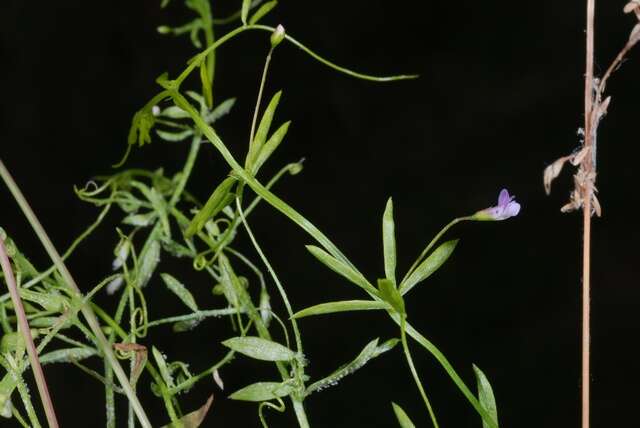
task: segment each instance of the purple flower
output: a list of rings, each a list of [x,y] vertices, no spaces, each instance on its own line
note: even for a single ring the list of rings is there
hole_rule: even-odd
[[[510,196],[506,189],[502,189],[499,195],[498,201],[498,205],[479,211],[471,217],[476,220],[504,220],[517,215],[521,208],[520,204],[514,200],[515,196]]]

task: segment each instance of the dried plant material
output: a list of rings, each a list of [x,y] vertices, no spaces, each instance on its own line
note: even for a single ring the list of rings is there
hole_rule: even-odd
[[[611,100],[611,96],[608,96],[605,100],[598,104],[597,111],[596,121],[599,122],[603,116],[607,115],[607,110]],[[637,24],[639,25],[635,26],[640,28],[640,24]]]
[[[216,384],[220,389],[220,390],[224,390],[224,384],[222,379],[220,375],[218,370],[216,368],[213,373],[213,378]]]
[[[632,0],[625,5],[623,9],[624,13],[627,14],[633,11],[636,15],[639,20],[640,20],[640,1],[638,0]]]
[[[213,401],[214,397],[212,393],[204,405],[198,409],[192,412],[187,414],[181,418],[176,421],[162,427],[163,428],[197,428],[201,425],[204,420]]]
[[[595,194],[592,194],[592,203],[593,209],[595,213],[598,217],[601,217],[602,212],[601,211],[601,207],[598,199]]]
[[[134,366],[132,370],[130,375],[131,383],[135,385],[146,364],[148,352],[146,347],[142,345],[135,343],[114,343],[114,349],[122,355],[129,356],[131,352],[135,353],[135,359]]]
[[[560,173],[565,163],[573,157],[571,156],[565,156],[558,159],[544,169],[543,180],[546,194],[549,195],[551,190],[551,185],[553,181]]]
[[[637,43],[640,39],[640,24],[636,24],[632,30],[630,34],[628,44],[627,42],[627,47],[630,48]]]

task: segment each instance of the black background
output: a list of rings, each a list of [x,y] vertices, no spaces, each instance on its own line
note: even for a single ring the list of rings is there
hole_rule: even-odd
[[[560,214],[572,184],[568,170],[556,183],[551,198],[544,195],[541,172],[551,161],[576,149],[582,113],[584,60],[584,4],[580,2],[425,2],[335,1],[282,3],[264,22],[285,25],[287,32],[339,64],[373,74],[420,73],[420,80],[381,84],[359,81],[336,73],[315,62],[291,45],[282,45],[275,54],[265,94],[284,89],[276,121],[293,120],[287,140],[264,171],[274,173],[280,165],[306,157],[304,173],[283,180],[275,191],[324,231],[370,279],[382,276],[380,220],[387,196],[394,196],[401,273],[430,239],[448,220],[494,204],[500,188],[507,187],[524,207],[519,217],[503,222],[459,225],[448,236],[462,238],[454,255],[438,273],[408,295],[409,320],[445,353],[469,386],[474,384],[471,363],[477,363],[492,381],[503,427],[575,426],[579,423],[580,357],[581,216]],[[161,24],[179,25],[191,17],[179,0],[163,11],[157,1],[75,2],[2,2],[0,9],[0,81],[2,85],[0,153],[55,242],[62,249],[91,221],[97,210],[76,200],[71,187],[107,172],[124,151],[131,115],[159,90],[153,81],[164,70],[175,76],[195,51],[186,38],[161,37],[154,29]],[[639,198],[634,174],[637,155],[638,52],[634,52],[607,87],[614,99],[599,134],[598,187],[604,215],[593,223],[593,427],[634,426],[636,418],[638,304],[636,207]],[[395,426],[390,400],[402,405],[418,426],[429,426],[428,418],[398,347],[332,388],[308,398],[307,411],[313,427]],[[254,231],[283,280],[296,310],[325,301],[364,297],[360,291],[324,268],[302,249],[312,239],[265,204],[253,218]],[[218,51],[216,99],[237,96],[239,102],[216,129],[236,156],[243,154],[268,35],[257,32],[242,35]],[[301,321],[310,375],[316,380],[355,356],[371,338],[395,336],[397,331],[384,315],[352,313]],[[196,408],[212,390],[217,396],[205,426],[258,426],[257,406],[225,400],[225,394],[251,382],[277,378],[272,366],[238,359],[221,373],[227,386],[223,394],[208,380],[186,395],[184,409]],[[101,385],[69,366],[45,367],[62,427],[99,426],[104,423]],[[480,427],[480,420],[432,356],[414,343],[411,348],[442,427]],[[232,334],[226,322],[209,321],[191,333],[172,336],[155,330],[145,342],[155,344],[171,358],[189,362],[196,373],[224,355],[219,342]],[[119,215],[114,215],[82,248],[69,264],[84,291],[109,272]],[[598,4],[596,74],[601,74],[627,38],[636,18],[622,15],[623,0]],[[5,188],[0,191],[0,223],[42,267],[47,258]],[[187,146],[156,141],[153,145],[134,150],[128,164],[177,171],[186,156]],[[203,199],[228,169],[214,148],[205,146],[189,187]],[[184,312],[155,278],[149,291],[151,317]],[[188,266],[176,266],[205,308],[222,304],[209,293],[211,283],[189,273]],[[168,422],[159,399],[142,396],[155,427]],[[285,417],[266,411],[273,426],[295,426],[290,409]],[[221,17],[236,8],[240,1],[222,0],[213,13]],[[244,236],[241,245],[256,260]],[[285,313],[274,294],[276,310]],[[218,28],[218,36],[232,27]]]

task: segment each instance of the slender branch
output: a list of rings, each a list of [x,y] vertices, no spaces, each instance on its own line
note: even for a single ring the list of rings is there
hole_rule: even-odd
[[[6,185],[9,189],[38,237],[45,248],[49,256],[55,264],[68,287],[75,293],[80,296],[82,295],[75,281],[58,252],[20,190],[2,161],[0,159],[0,174]],[[82,306],[81,310],[91,329],[95,335],[101,351],[111,365],[129,400],[132,404],[140,422],[144,428],[151,428],[150,422],[135,393],[132,389],[127,376],[124,372],[102,330],[90,305],[86,304]]]
[[[9,290],[14,308],[17,318],[19,329],[24,339],[30,362],[39,393],[45,412],[48,423],[50,428],[58,428],[58,423],[47,385],[44,375],[33,340],[22,302],[20,298],[18,290],[6,249],[2,238],[0,238],[0,262],[7,286]]]
[[[588,179],[582,189],[583,209],[583,277],[582,300],[582,410],[582,428],[589,428],[590,424],[590,261],[591,217],[593,184],[592,180]],[[586,61],[584,101],[585,139],[585,146],[593,150],[594,137],[593,120],[593,102],[594,34],[595,0],[587,0]],[[595,174],[592,156],[586,156],[583,167],[588,173],[592,172]]]

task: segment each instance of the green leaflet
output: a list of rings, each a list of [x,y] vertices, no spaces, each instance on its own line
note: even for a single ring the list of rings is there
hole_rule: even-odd
[[[182,141],[189,137],[194,134],[192,130],[186,130],[179,132],[170,132],[157,129],[156,134],[162,139],[169,142],[177,142]]]
[[[241,15],[241,20],[244,25],[247,25],[247,19],[251,4],[251,0],[243,0],[242,2]]]
[[[387,279],[378,279],[379,296],[391,305],[397,312],[401,314],[405,314],[405,306],[404,301],[400,293],[396,288],[393,282]]]
[[[272,98],[264,112],[255,135],[250,143],[250,145],[245,164],[245,169],[252,171],[257,158],[261,150],[267,139],[267,138],[275,112],[282,94],[282,91],[278,91]]]
[[[372,359],[392,349],[400,340],[395,338],[387,341],[380,345],[378,345],[379,339],[377,338],[367,344],[357,357],[350,362],[344,365],[325,378],[308,386],[305,392],[305,396],[306,396],[314,392],[318,392],[328,387],[333,386],[344,377],[353,373],[364,366],[368,362]]]
[[[289,127],[292,121],[287,121],[277,129],[261,149],[253,166],[252,173],[255,175],[261,167],[277,148],[282,141],[286,135]]]
[[[348,301],[340,301],[323,303],[306,308],[294,314],[292,318],[298,319],[303,317],[328,314],[332,313],[358,311],[385,309],[389,307],[385,302],[365,300],[350,300]]]
[[[121,221],[122,223],[134,226],[145,227],[152,225],[157,216],[155,210],[147,213],[141,214],[131,214],[126,217]]]
[[[230,98],[220,103],[209,113],[205,115],[205,121],[210,124],[215,122],[222,117],[229,113],[234,104],[235,104],[236,98]]]
[[[18,347],[23,348],[25,347],[24,339],[21,333],[17,332],[11,332],[3,335],[0,341],[0,353],[4,354],[8,352],[15,352]],[[39,334],[37,330],[31,329],[31,334],[34,339],[38,337]]]
[[[223,345],[235,351],[251,358],[266,361],[291,361],[296,357],[296,353],[288,348],[278,343],[258,337],[252,336],[247,336],[243,337],[235,337],[222,342]]]
[[[192,237],[202,229],[207,221],[218,213],[233,200],[233,195],[230,194],[231,189],[237,180],[233,177],[227,177],[219,184],[211,195],[203,208],[195,215],[185,232],[185,237],[188,238]]]
[[[272,0],[262,5],[251,17],[248,22],[251,25],[255,24],[273,9],[277,4],[277,0]]]
[[[143,287],[147,285],[157,267],[160,260],[160,252],[161,248],[158,240],[154,239],[143,251],[140,257],[141,261],[140,262],[137,279],[138,283],[138,287]]]
[[[166,273],[162,273],[161,277],[168,289],[174,293],[180,300],[194,312],[198,312],[198,307],[196,302],[193,296],[187,288],[179,281],[171,275]]]
[[[484,373],[474,364],[473,366],[473,370],[477,380],[478,394],[480,404],[492,418],[495,422],[497,428],[498,422],[497,408],[492,388]],[[483,420],[483,428],[490,428],[491,426],[487,422]]]
[[[165,358],[155,346],[152,347],[152,352],[162,378],[164,382],[167,387],[174,387],[174,382],[170,372],[167,366]]]
[[[39,359],[42,364],[63,363],[68,363],[82,360],[98,354],[96,349],[81,347],[69,348],[61,349],[49,352],[40,356]]]
[[[310,245],[305,246],[309,252],[321,262],[335,272],[341,275],[353,283],[364,289],[366,291],[375,295],[377,295],[378,291],[358,272],[343,262],[338,260],[322,249],[316,246]]]
[[[290,384],[278,382],[258,382],[247,386],[235,392],[229,396],[229,399],[256,402],[265,401],[288,396],[293,390],[293,388]]]
[[[400,285],[399,289],[401,294],[404,295],[412,289],[415,285],[428,277],[441,267],[453,252],[459,240],[451,240],[442,244],[437,248],[423,261],[415,269]]]
[[[400,406],[395,403],[392,402],[392,407],[401,428],[415,428],[415,426],[406,413]]]
[[[61,312],[64,308],[66,299],[55,291],[54,290],[46,292],[39,292],[26,289],[20,288],[19,293],[22,299],[39,305],[48,311],[57,312]]]
[[[396,268],[396,249],[395,228],[393,214],[393,202],[391,198],[389,198],[386,205],[382,220],[383,249],[384,255],[384,265],[386,278],[390,280],[395,286],[396,282],[396,278],[395,274]]]

